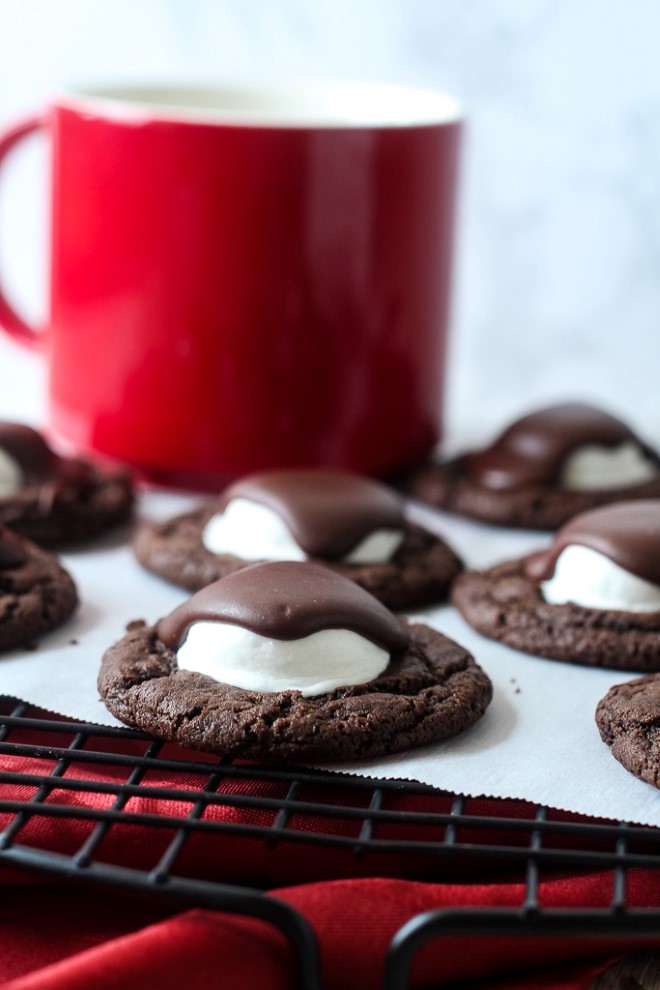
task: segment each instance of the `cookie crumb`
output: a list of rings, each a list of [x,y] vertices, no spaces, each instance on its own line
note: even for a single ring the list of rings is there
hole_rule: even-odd
[[[129,632],[137,630],[144,627],[146,624],[145,620],[139,619],[134,620],[126,624],[126,631]]]

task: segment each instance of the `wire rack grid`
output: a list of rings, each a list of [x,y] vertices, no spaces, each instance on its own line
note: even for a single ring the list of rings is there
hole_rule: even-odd
[[[268,893],[268,888],[316,879],[380,876],[461,883],[468,877],[518,879],[525,894],[515,907],[442,909],[411,917],[392,939],[386,965],[384,990],[405,990],[416,956],[426,944],[445,935],[652,936],[660,934],[660,908],[629,904],[629,877],[638,869],[660,873],[660,829],[588,819],[521,802],[467,799],[412,782],[368,779],[319,771],[235,762],[161,743],[136,731],[89,725],[46,716],[21,702],[0,701],[0,864],[165,900],[257,918],[280,929],[291,946],[299,988],[321,989],[319,953],[312,927],[296,909]],[[611,895],[606,903],[569,908],[546,907],[538,895],[542,877],[591,870],[612,872]],[[243,864],[233,876],[232,863]]]

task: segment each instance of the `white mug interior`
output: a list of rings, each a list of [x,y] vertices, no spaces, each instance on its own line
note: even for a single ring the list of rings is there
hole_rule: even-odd
[[[332,127],[401,127],[441,125],[456,122],[462,118],[461,107],[455,98],[442,92],[416,87],[380,83],[302,81],[283,84],[225,85],[212,86],[146,85],[72,88],[58,97],[56,103],[82,111],[125,120],[156,119],[218,123],[253,126]]]

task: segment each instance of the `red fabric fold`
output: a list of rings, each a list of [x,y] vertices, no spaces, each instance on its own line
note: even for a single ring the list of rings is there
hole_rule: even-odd
[[[29,891],[39,891],[31,912],[33,935],[16,941],[16,931],[4,924],[0,936],[0,972],[5,990],[115,990],[141,990],[151,986],[166,990],[207,990],[218,985],[259,990],[285,990],[295,985],[295,968],[288,939],[269,924],[220,912],[190,911],[150,923],[161,909],[98,893],[92,894],[54,889],[43,896],[39,887]],[[423,911],[470,906],[516,906],[525,894],[520,885],[444,885],[375,878],[309,884],[271,892],[303,914],[313,927],[321,949],[323,985],[326,990],[342,990],[354,986],[372,990],[382,987],[386,954],[393,935],[410,918]],[[537,937],[479,937],[445,936],[428,943],[417,955],[411,974],[412,989],[464,983],[493,990],[500,987],[586,988],[596,972],[622,953],[660,944],[660,939],[541,938]],[[546,908],[575,908],[587,904],[606,907],[612,898],[612,874],[599,874],[577,879],[565,878],[541,885],[540,900]],[[630,905],[660,906],[660,891],[656,875],[638,872],[630,879]],[[60,907],[58,927],[72,926],[64,939],[67,957],[53,960],[53,909]],[[147,926],[127,932],[134,924]],[[85,909],[91,911],[83,923]]]
[[[525,898],[524,864],[500,860],[385,852],[356,858],[350,842],[345,850],[292,841],[307,832],[356,839],[362,819],[328,812],[313,815],[293,814],[287,825],[293,836],[269,848],[262,836],[194,834],[177,860],[175,874],[265,888],[307,918],[319,941],[325,990],[381,990],[387,949],[394,934],[413,916],[428,910],[522,906]],[[0,985],[6,990],[142,990],[146,988],[200,990],[220,986],[264,990],[293,988],[295,969],[289,942],[277,929],[265,923],[217,912],[187,911],[118,894],[27,880],[16,886],[17,873],[5,871],[0,914]],[[447,983],[495,990],[543,987],[554,990],[586,990],[597,971],[620,954],[654,944],[654,940],[475,936],[445,936],[427,944],[414,960],[410,986],[420,990]],[[95,861],[152,871],[207,778],[183,765],[180,772],[148,770],[142,783],[155,791],[130,798],[123,813],[172,817],[172,827],[164,831],[129,823],[114,825],[94,853]],[[542,908],[608,908],[613,897],[612,873],[587,871],[571,876],[566,872],[544,873],[537,893]],[[218,787],[226,802],[208,806],[202,818],[232,826],[269,826],[275,819],[276,809],[231,806],[233,798],[284,798],[289,784],[226,776]],[[93,821],[44,817],[37,808],[15,835],[18,843],[58,852],[74,854],[96,826]],[[365,808],[371,791],[328,782],[305,785],[305,799],[337,807]],[[514,850],[529,843],[529,830],[495,827],[491,830],[464,823],[459,830],[459,842],[491,843]],[[111,808],[117,794],[92,790],[69,790],[56,781],[45,803],[80,809]],[[660,909],[660,883],[656,872],[629,871],[627,905]],[[94,780],[100,786],[124,783],[131,769],[125,766],[93,765],[74,761],[64,775],[68,781]],[[390,794],[386,798],[387,810],[448,813],[452,799],[435,794]],[[404,826],[393,822],[376,824],[376,837],[438,842],[444,833],[437,822]],[[529,822],[534,810],[526,803],[481,800],[469,800],[465,809],[485,817],[500,815]],[[0,771],[48,775],[55,760],[2,754]],[[38,783],[2,783],[0,797],[3,801],[27,801],[35,794]],[[103,742],[123,753],[144,754],[144,742]],[[191,800],[171,800],[159,795],[166,787],[191,788]],[[40,744],[67,745],[56,733],[52,740],[40,735]],[[547,836],[543,846],[561,847],[561,836]],[[0,815],[2,828],[15,819],[12,811]],[[31,736],[14,731],[11,740],[24,741]],[[181,751],[166,748],[163,755],[182,757]],[[198,752],[189,757],[200,764],[208,759]],[[218,770],[216,759],[209,757],[209,772]],[[603,849],[612,850],[612,839],[603,839]],[[555,818],[576,818],[551,812]]]

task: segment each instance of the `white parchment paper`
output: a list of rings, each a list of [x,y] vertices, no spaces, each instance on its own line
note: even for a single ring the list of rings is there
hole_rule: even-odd
[[[632,678],[630,674],[582,668],[521,654],[476,635],[449,605],[418,613],[414,618],[432,625],[469,649],[494,682],[494,700],[481,722],[457,739],[385,759],[329,767],[367,776],[413,779],[464,795],[520,798],[570,811],[660,826],[660,791],[632,777],[615,761],[601,741],[594,720],[595,705],[612,684]],[[94,547],[62,558],[78,584],[82,603],[77,615],[61,629],[43,637],[37,651],[14,650],[0,658],[0,694],[22,699],[50,711],[95,723],[120,725],[97,698],[96,679],[100,656],[108,646],[122,636],[127,622],[138,617],[153,622],[183,601],[187,594],[142,570],[131,555],[128,530],[97,543]],[[512,533],[458,519],[414,506],[411,515],[450,540],[469,566],[478,567],[523,554],[548,542],[549,536],[530,533]],[[147,518],[162,518],[189,507],[200,499],[160,493],[143,494],[140,509]]]

